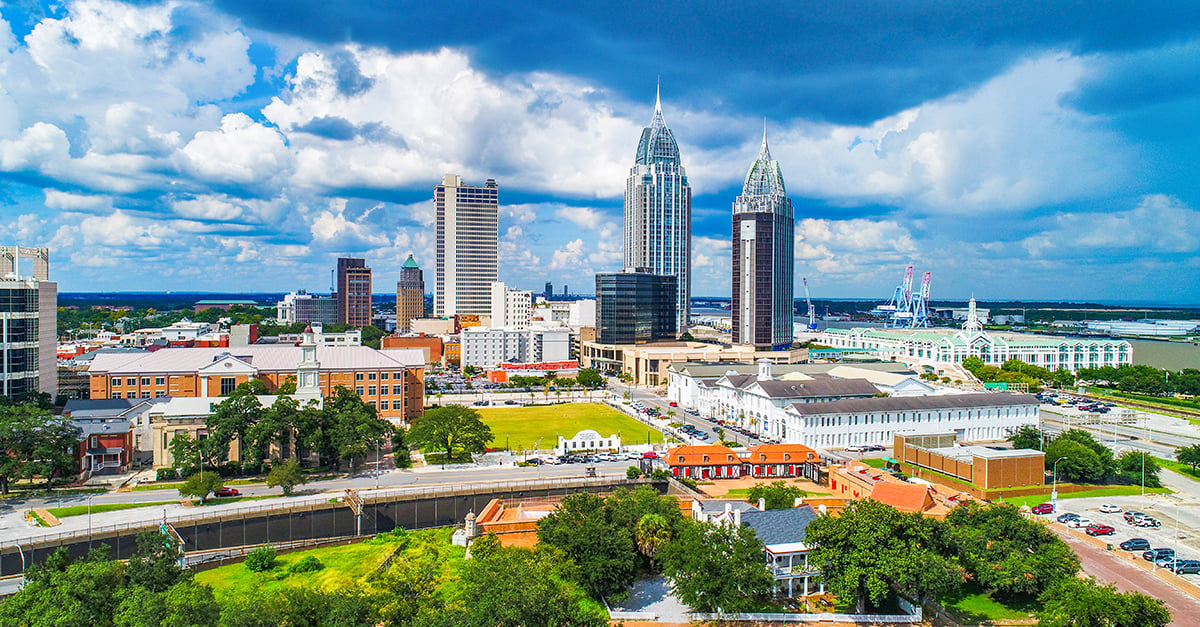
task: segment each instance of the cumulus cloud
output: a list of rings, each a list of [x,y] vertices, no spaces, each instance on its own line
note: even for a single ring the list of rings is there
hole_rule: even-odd
[[[1105,213],[1066,213],[1054,217],[1054,228],[1025,239],[1021,244],[1033,257],[1056,257],[1076,255],[1082,252],[1093,255],[1098,251],[1135,251],[1139,254],[1195,254],[1200,251],[1200,212],[1186,205],[1177,198],[1162,194],[1151,194],[1141,198],[1136,207],[1128,210]]]

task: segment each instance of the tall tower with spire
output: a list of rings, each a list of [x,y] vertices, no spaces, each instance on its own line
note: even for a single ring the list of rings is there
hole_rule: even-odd
[[[732,339],[735,344],[752,345],[761,350],[787,350],[793,342],[794,244],[794,217],[792,203],[787,196],[779,163],[770,157],[765,122],[760,154],[747,172],[742,192],[733,203],[732,246]]]
[[[628,178],[624,198],[624,267],[629,270],[676,277],[676,335],[686,332],[690,315],[690,270],[691,192],[675,138],[663,119],[660,95],[656,92],[655,108],[651,124],[643,130],[638,146],[635,161]]]

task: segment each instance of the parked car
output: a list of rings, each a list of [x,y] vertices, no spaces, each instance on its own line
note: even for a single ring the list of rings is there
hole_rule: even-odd
[[[869,451],[869,447],[861,445],[852,445],[854,446],[849,446],[844,449],[848,452],[854,452],[861,453]],[[747,435],[750,435],[749,431],[744,433]]]
[[[1108,525],[1100,524],[1093,524],[1086,528],[1085,533],[1091,536],[1107,535],[1111,535],[1115,534],[1115,528]]]
[[[1131,551],[1144,551],[1149,550],[1151,546],[1148,540],[1141,538],[1131,538],[1119,544],[1119,546],[1122,550]]]
[[[1174,555],[1164,556],[1154,561],[1156,567],[1166,569],[1172,571],[1175,569],[1176,560]]]
[[[1164,557],[1174,557],[1175,553],[1174,549],[1168,548],[1156,548],[1143,552],[1142,557],[1148,561],[1155,562]]]
[[[872,445],[868,447],[868,450],[873,451],[885,451],[886,447],[883,445],[876,444],[878,445]]]
[[[236,488],[228,487],[222,487],[214,491],[214,496],[219,497],[230,497],[239,496],[240,492]]]
[[[1085,528],[1092,525],[1094,523],[1089,519],[1080,517],[1071,520],[1065,523],[1067,527],[1072,528]]]
[[[678,407],[678,403],[674,401],[672,401],[667,404],[671,407]]]
[[[1031,510],[1033,514],[1043,515],[1046,514],[1050,514],[1054,512],[1054,505],[1048,503],[1044,503],[1034,506]]]
[[[1200,560],[1176,560],[1174,571],[1177,574],[1200,574]]]
[[[1115,505],[1106,503],[1099,506],[1099,511],[1103,513],[1117,513],[1122,511],[1122,508]]]
[[[1142,517],[1147,516],[1140,512],[1133,510],[1129,510],[1124,513],[1124,518],[1128,523],[1132,523],[1136,517]]]
[[[653,451],[649,451],[642,454],[642,457],[648,459],[653,459],[658,458],[658,454]]]
[[[1134,524],[1135,526],[1144,527],[1150,527],[1154,528],[1161,527],[1161,522],[1152,517],[1146,516],[1141,518],[1135,519]]]
[[[1059,515],[1056,519],[1057,522],[1065,524],[1072,520],[1078,519],[1080,515],[1073,513],[1068,513],[1070,512]]]

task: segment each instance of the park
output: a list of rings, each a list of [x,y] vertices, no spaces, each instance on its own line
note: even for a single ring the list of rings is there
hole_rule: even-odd
[[[565,404],[518,407],[481,407],[478,411],[484,423],[491,428],[493,439],[490,446],[494,448],[507,448],[515,451],[553,448],[559,435],[568,438],[585,429],[592,429],[605,436],[619,433],[624,444],[651,444],[664,442],[663,435],[659,430],[642,423],[612,407],[601,403],[573,403]]]

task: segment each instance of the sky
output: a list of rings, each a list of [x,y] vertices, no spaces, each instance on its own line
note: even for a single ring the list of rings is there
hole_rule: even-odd
[[[51,247],[51,274],[62,291],[327,291],[337,256],[363,257],[374,270],[374,292],[393,290],[404,258],[414,253],[432,293],[435,268],[432,187],[450,172],[475,185],[494,177],[500,185],[500,279],[520,289],[593,291],[595,273],[620,269],[622,194],[642,128],[651,122],[656,84],[693,190],[693,296],[729,296],[731,205],[759,148],[764,121],[796,210],[796,281],[807,276],[814,298],[888,298],[908,264],[933,273],[933,299],[1040,299],[1200,305],[1200,2],[1134,2],[815,0],[807,2],[404,2],[373,0],[233,0],[148,2],[3,0],[0,4],[0,244]]]

